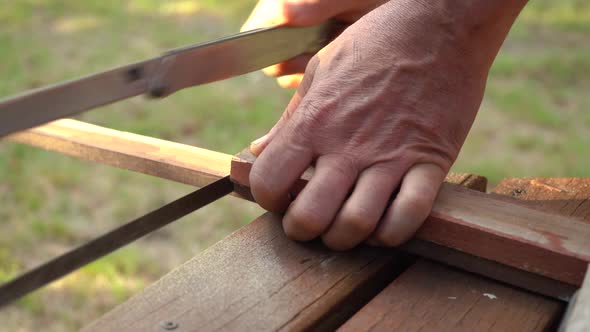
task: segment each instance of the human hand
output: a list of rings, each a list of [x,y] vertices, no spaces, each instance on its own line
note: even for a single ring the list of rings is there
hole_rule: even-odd
[[[292,239],[306,241],[320,236],[327,246],[339,250],[351,248],[368,239],[373,245],[396,246],[410,238],[429,214],[441,183],[456,158],[474,119],[482,99],[487,73],[515,15],[486,26],[459,21],[449,13],[443,3],[412,0],[398,0],[389,2],[359,19],[309,62],[304,79],[280,120],[268,134],[252,144],[251,149],[258,157],[250,173],[252,195],[260,205],[269,211],[286,212],[283,221],[284,232]],[[290,201],[290,190],[301,175],[315,161],[315,174],[294,201]],[[468,17],[472,11],[467,8],[464,13],[455,13],[459,18]],[[518,6],[511,6],[517,12]]]
[[[332,18],[347,23],[352,23],[370,11],[386,1],[385,0],[265,0],[260,0],[241,30],[244,31],[277,25],[304,26],[318,24]],[[283,87],[297,87],[301,82],[306,66],[313,54],[305,54],[276,65],[263,69],[264,74],[277,78],[277,82]]]

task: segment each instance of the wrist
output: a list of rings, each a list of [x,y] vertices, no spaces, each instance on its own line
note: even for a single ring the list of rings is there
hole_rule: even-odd
[[[426,50],[434,56],[439,56],[443,58],[454,58],[465,69],[483,71],[486,75],[494,60],[514,21],[528,0],[506,0],[500,1],[478,0],[459,2],[452,1],[406,0],[394,0],[388,2],[367,16],[367,20],[378,21],[386,37],[395,39],[396,43],[401,40],[403,44],[403,52],[411,56],[422,54]]]

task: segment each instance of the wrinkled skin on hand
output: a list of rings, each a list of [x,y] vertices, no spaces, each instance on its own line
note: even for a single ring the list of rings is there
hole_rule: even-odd
[[[251,150],[259,156],[250,173],[251,188],[256,201],[268,211],[285,212],[283,228],[291,239],[306,241],[320,236],[326,245],[337,250],[349,249],[364,241],[377,245],[396,246],[409,239],[429,214],[440,186],[460,150],[480,105],[491,60],[474,55],[471,32],[457,27],[443,6],[427,2],[398,0],[389,2],[359,19],[309,62],[302,82],[279,122],[266,136],[252,144]],[[290,201],[290,190],[305,169],[315,163],[315,175],[294,201]]]
[[[344,23],[353,23],[367,13],[386,2],[386,0],[261,0],[256,7],[242,28],[242,31],[263,27],[278,25],[305,26],[317,24],[332,18]],[[313,55],[306,54],[262,70],[268,75],[278,77],[277,82],[283,87],[297,87],[301,81],[307,64]]]

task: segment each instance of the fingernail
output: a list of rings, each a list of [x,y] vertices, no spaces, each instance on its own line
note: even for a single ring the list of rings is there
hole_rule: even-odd
[[[267,138],[268,134],[265,135],[255,140],[250,144],[254,146],[260,145],[266,138]]]
[[[298,74],[293,74],[295,75],[290,75],[278,77],[277,80],[278,85],[283,88],[296,88],[300,85],[302,78],[302,76]]]
[[[267,138],[268,134],[267,134],[253,141],[250,145],[250,150],[254,155],[258,156],[262,151],[262,144]]]

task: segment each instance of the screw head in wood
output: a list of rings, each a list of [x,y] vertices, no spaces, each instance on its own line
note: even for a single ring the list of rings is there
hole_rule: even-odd
[[[522,194],[525,194],[526,192],[527,191],[521,188],[517,188],[512,191],[512,196],[518,196]]]
[[[179,325],[177,322],[173,321],[165,320],[166,321],[161,321],[159,325],[160,325],[161,328],[168,331],[177,329]]]

